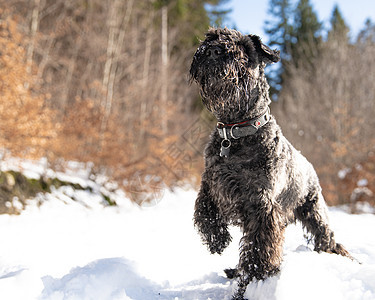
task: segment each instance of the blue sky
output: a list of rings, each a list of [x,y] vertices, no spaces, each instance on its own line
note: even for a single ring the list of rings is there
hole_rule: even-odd
[[[365,19],[370,18],[375,23],[375,0],[309,0],[318,16],[319,20],[322,21],[324,26],[328,27],[330,18],[335,4],[338,4],[340,10],[347,24],[351,30],[351,35],[357,35],[360,30],[364,27]],[[232,8],[231,19],[225,24],[229,27],[233,27],[235,25],[237,29],[246,34],[250,33],[265,37],[264,28],[265,20],[268,19],[267,16],[269,4],[269,0],[233,0],[224,7]],[[292,4],[298,1],[296,0],[292,0]]]

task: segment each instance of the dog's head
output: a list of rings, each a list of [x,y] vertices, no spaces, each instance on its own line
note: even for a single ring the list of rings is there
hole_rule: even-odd
[[[206,38],[200,45],[195,54],[191,65],[190,72],[191,79],[197,82],[199,86],[203,102],[207,108],[214,114],[219,121],[226,122],[240,121],[250,117],[254,117],[267,107],[270,101],[268,94],[269,87],[264,74],[264,68],[267,64],[279,61],[279,51],[273,50],[263,44],[258,36],[254,35],[243,35],[239,32],[235,30],[215,28],[211,28],[206,34]]]

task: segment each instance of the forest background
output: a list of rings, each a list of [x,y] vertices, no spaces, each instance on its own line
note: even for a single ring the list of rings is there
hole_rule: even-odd
[[[44,157],[55,170],[63,168],[66,162],[72,160],[89,163],[94,173],[104,174],[121,185],[135,201],[142,202],[158,196],[162,189],[198,184],[203,167],[202,153],[209,134],[215,125],[215,121],[202,106],[197,88],[189,84],[188,73],[191,60],[200,40],[210,25],[221,25],[228,12],[220,6],[227,0],[115,0],[111,1],[87,0],[66,1],[62,0],[0,0],[0,142],[2,159],[12,156],[36,159]],[[375,24],[369,19],[355,38],[349,38],[349,29],[340,13],[339,6],[333,7],[329,29],[324,29],[309,0],[300,0],[294,5],[287,0],[269,0],[269,18],[265,24],[267,35],[262,39],[272,47],[281,50],[282,61],[268,73],[273,101],[271,108],[288,139],[313,163],[318,172],[327,202],[332,205],[365,201],[375,205],[375,134],[374,102],[375,98]]]

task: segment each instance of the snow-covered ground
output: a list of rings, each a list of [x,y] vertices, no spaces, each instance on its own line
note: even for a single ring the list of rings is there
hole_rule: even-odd
[[[235,288],[235,283],[225,278],[223,269],[235,266],[238,260],[238,245],[241,234],[236,228],[232,229],[233,241],[221,256],[211,255],[201,243],[192,223],[193,208],[196,192],[191,190],[179,190],[164,193],[163,199],[155,206],[141,208],[129,200],[120,192],[114,193],[118,206],[104,206],[99,187],[92,192],[79,190],[66,186],[47,194],[38,196],[38,201],[32,200],[20,216],[0,215],[0,299],[8,300],[15,299],[92,299],[99,300],[131,299],[142,300],[165,299],[229,299]],[[264,281],[250,283],[246,295],[250,299],[299,299],[351,299],[375,299],[375,236],[373,232],[375,225],[375,216],[370,214],[350,215],[339,209],[333,207],[330,211],[330,219],[337,238],[362,264],[358,264],[346,258],[331,254],[313,252],[303,237],[303,231],[299,225],[288,226],[284,250],[284,259],[280,274]]]

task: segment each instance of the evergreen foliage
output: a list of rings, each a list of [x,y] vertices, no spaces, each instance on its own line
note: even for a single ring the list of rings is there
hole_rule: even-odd
[[[365,27],[360,32],[357,39],[357,42],[360,43],[364,44],[365,43],[375,44],[375,25],[372,21],[371,19],[367,19],[365,23]]]
[[[227,17],[227,14],[231,12],[231,9],[223,9],[224,5],[231,1],[229,0],[207,0],[202,2],[206,2],[205,7],[206,10],[208,14],[208,16],[210,20],[210,25],[213,26],[217,27],[221,27]]]
[[[285,69],[284,62],[290,59],[292,44],[292,24],[289,23],[292,18],[292,12],[290,0],[269,0],[269,8],[268,12],[271,20],[266,20],[265,25],[265,32],[269,35],[269,40],[268,44],[272,47],[277,47],[280,51],[281,60],[279,68],[273,69],[267,71],[267,78],[270,85],[270,92],[272,100],[276,98],[283,84],[283,74]]]
[[[268,13],[271,19],[265,21],[265,31],[269,37],[269,45],[278,47],[281,52],[282,58],[283,59],[287,58],[288,53],[290,53],[290,47],[292,35],[292,24],[289,23],[292,17],[292,11],[291,7],[290,0],[270,0]]]
[[[318,21],[318,19],[309,0],[300,0],[294,12],[294,21],[292,29],[291,56],[291,63],[295,65],[303,63],[311,63],[311,60],[318,55],[319,49],[319,45],[322,39],[321,35],[322,23]]]
[[[265,30],[269,37],[269,44],[277,46],[281,51],[281,57],[282,59],[280,68],[272,73],[268,73],[269,80],[271,88],[271,94],[274,94],[273,98],[276,98],[288,76],[288,65],[292,64],[294,65],[298,64],[307,57],[309,61],[316,54],[317,46],[321,40],[321,34],[322,25],[318,20],[316,13],[315,13],[309,0],[300,0],[295,8],[289,0],[269,0],[269,10],[270,20],[266,20],[265,25]]]
[[[349,32],[349,28],[346,23],[341,13],[337,4],[336,4],[333,10],[332,15],[330,21],[331,28],[329,32],[328,33],[328,39],[334,38],[337,39],[349,41],[349,35],[348,37]]]
[[[294,16],[293,31],[292,36],[293,34],[293,40],[294,44],[306,42],[315,42],[319,41],[320,37],[320,33],[322,28],[322,24],[318,20],[318,18],[309,0],[300,0],[294,12]]]

